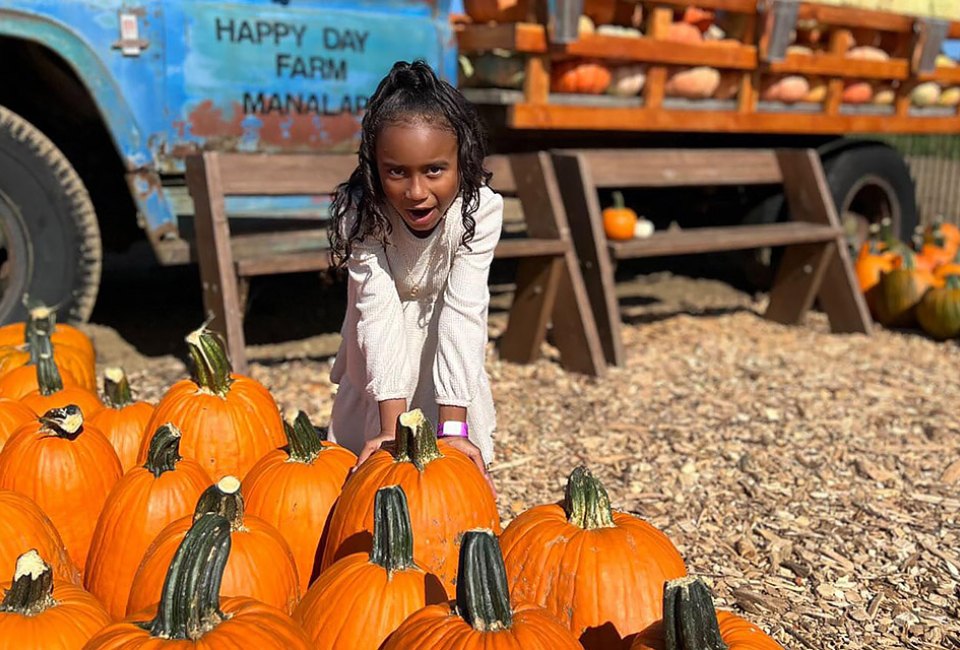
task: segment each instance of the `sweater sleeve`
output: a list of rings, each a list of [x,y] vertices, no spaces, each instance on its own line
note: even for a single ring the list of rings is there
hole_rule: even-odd
[[[397,398],[406,398],[413,394],[416,386],[416,374],[408,359],[403,315],[399,295],[387,261],[385,248],[378,242],[362,242],[355,245],[348,262],[349,290],[355,297],[355,304],[359,314],[357,325],[357,340],[365,361],[366,375],[366,391],[378,401]]]
[[[488,339],[487,318],[490,297],[488,279],[495,248],[500,238],[503,215],[503,201],[501,196],[485,188],[481,195],[481,204],[474,217],[476,221],[475,237],[469,242],[470,250],[461,244],[457,248],[443,295],[444,303],[439,317],[438,348],[433,370],[437,404],[469,407],[480,386],[485,360],[485,347]]]

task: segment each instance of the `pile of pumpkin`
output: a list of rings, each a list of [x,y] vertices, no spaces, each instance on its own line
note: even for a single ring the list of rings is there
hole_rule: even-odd
[[[936,222],[919,227],[910,246],[899,240],[892,234],[890,221],[886,219],[879,225],[872,226],[869,237],[861,246],[856,258],[855,267],[859,285],[873,318],[884,326],[909,328],[918,326],[931,337],[940,340],[955,338],[960,334],[960,228],[950,223]]]
[[[203,328],[186,336],[194,374],[171,385],[156,405],[135,401],[122,371],[107,371],[103,397],[95,392],[93,346],[79,330],[55,322],[49,310],[37,309],[27,323],[0,328],[3,396],[0,400],[0,568],[12,580],[1,588],[0,649],[38,650],[190,647],[280,649],[474,648],[679,650],[781,648],[756,626],[729,612],[716,613],[706,584],[688,574],[677,548],[662,532],[635,516],[613,510],[602,484],[583,466],[572,470],[560,501],[527,509],[502,530],[493,492],[473,461],[440,439],[419,409],[402,414],[396,444],[379,451],[354,472],[355,454],[332,442],[301,411],[284,419],[269,391],[254,379],[233,373],[220,338]]]

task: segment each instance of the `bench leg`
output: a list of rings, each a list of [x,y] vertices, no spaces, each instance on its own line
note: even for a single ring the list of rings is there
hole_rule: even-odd
[[[561,355],[561,364],[566,370],[602,378],[607,373],[607,365],[600,336],[594,319],[586,289],[577,264],[575,253],[571,250],[565,256],[552,317],[553,324],[552,338]]]
[[[540,356],[540,351],[557,294],[557,289],[562,269],[562,257],[533,257],[519,260],[516,283],[517,287],[511,307],[507,327],[499,340],[499,351],[502,359],[516,363],[525,364],[535,362]]]
[[[835,248],[835,254],[831,255],[817,297],[821,308],[828,316],[833,333],[853,333],[872,334],[873,321],[855,275],[846,242],[841,240]]]
[[[765,313],[766,318],[784,324],[799,324],[807,311],[811,308],[823,281],[827,266],[835,253],[836,244],[832,242],[787,246],[771,288],[768,307]]]

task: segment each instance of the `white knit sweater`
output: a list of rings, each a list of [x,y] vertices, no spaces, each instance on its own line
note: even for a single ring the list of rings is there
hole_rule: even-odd
[[[469,243],[470,251],[461,242],[464,231],[461,214],[461,198],[456,199],[437,228],[427,238],[418,238],[390,211],[393,229],[386,247],[375,241],[355,244],[348,265],[348,305],[341,332],[342,342],[331,372],[331,380],[339,385],[332,410],[330,438],[358,453],[365,441],[380,434],[378,401],[403,397],[410,408],[420,408],[435,425],[438,418],[438,404],[466,407],[471,441],[479,447],[486,462],[493,461],[492,435],[496,425],[494,405],[484,365],[489,301],[488,273],[500,237],[504,205],[501,196],[484,186],[481,191],[474,237]]]

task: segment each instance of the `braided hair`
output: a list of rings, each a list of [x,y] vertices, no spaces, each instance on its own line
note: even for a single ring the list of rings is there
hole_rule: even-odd
[[[481,187],[489,182],[492,175],[483,165],[486,154],[485,133],[476,110],[455,87],[437,77],[433,70],[422,59],[411,63],[397,61],[370,99],[361,124],[361,138],[358,155],[359,163],[347,181],[339,185],[334,195],[330,211],[329,237],[333,269],[343,268],[351,253],[353,244],[369,237],[376,238],[385,245],[392,228],[384,210],[385,200],[376,159],[376,140],[385,127],[422,121],[455,133],[458,145],[459,193],[462,198],[462,217],[465,231],[461,243],[467,246],[474,236],[476,224],[474,215],[479,206]],[[347,229],[347,218],[353,210],[357,217]]]

